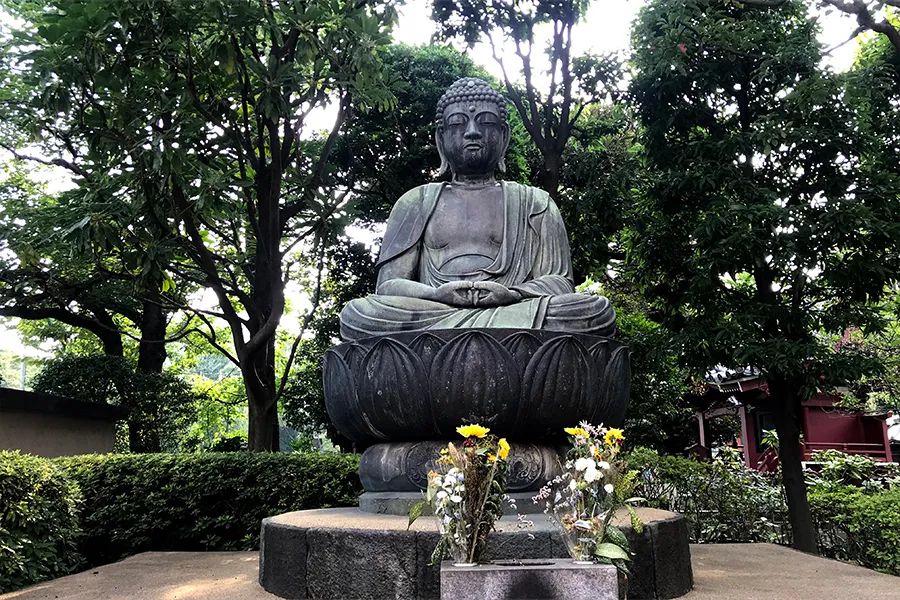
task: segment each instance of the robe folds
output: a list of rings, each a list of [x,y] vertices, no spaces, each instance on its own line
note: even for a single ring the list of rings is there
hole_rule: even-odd
[[[443,273],[422,238],[445,184],[435,183],[414,188],[400,198],[391,211],[376,269],[412,250],[418,254],[416,280],[433,288],[455,280],[494,281],[520,293],[523,300],[506,306],[461,308],[430,300],[402,296],[374,295],[348,302],[341,314],[341,335],[346,341],[390,332],[481,327],[502,328],[545,329],[611,335],[615,329],[615,314],[607,298],[574,292],[570,252],[566,231],[557,207],[546,191],[512,182],[502,182],[504,202],[503,238],[493,263],[475,273],[464,275]]]

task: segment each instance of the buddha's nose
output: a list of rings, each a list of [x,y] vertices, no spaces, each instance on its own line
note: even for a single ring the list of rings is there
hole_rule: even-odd
[[[479,139],[482,137],[482,133],[478,128],[477,124],[474,119],[473,119],[468,122],[464,136],[465,139]]]

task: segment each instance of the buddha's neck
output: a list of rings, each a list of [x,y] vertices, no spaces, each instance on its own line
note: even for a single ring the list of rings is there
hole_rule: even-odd
[[[454,174],[452,180],[452,184],[461,186],[462,187],[482,187],[496,184],[496,180],[492,172],[488,174],[467,175],[465,174]]]

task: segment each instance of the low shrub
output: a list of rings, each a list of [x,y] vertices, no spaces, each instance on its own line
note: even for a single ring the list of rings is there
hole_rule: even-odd
[[[807,483],[812,486],[831,483],[864,488],[870,492],[877,492],[890,487],[900,475],[900,469],[896,463],[889,463],[877,462],[867,456],[851,455],[832,449],[814,452],[811,459],[814,463],[811,470],[807,472]]]
[[[811,488],[809,494],[810,505],[817,523],[819,550],[825,556],[856,562],[863,566],[895,575],[900,575],[900,488],[896,487],[868,494],[864,489],[855,486],[835,484],[822,484]]]
[[[92,566],[146,551],[247,550],[258,546],[261,518],[293,510],[355,505],[361,488],[357,474],[358,456],[341,454],[253,453],[223,453],[118,455],[93,455],[56,459],[82,489],[84,503],[80,549]]]
[[[15,452],[0,451],[0,594],[37,582],[70,573],[79,566],[80,558],[76,550],[76,538],[79,532],[78,513],[80,498],[78,488],[64,472],[48,460]]]
[[[791,539],[785,502],[779,477],[745,469],[739,455],[726,451],[713,461],[705,462],[674,456],[661,456],[651,450],[639,447],[629,454],[629,466],[640,471],[636,494],[645,498],[649,506],[682,513],[688,521],[691,541],[696,543],[755,542],[761,541],[789,544]],[[855,562],[863,566],[900,576],[900,486],[893,485],[896,467],[833,451],[817,455],[823,464],[819,473],[808,473],[810,507],[817,527],[819,550],[823,556]]]
[[[688,521],[691,541],[696,543],[758,542],[786,543],[789,539],[789,533],[782,524],[787,522],[786,507],[780,484],[773,476],[744,468],[740,454],[725,448],[715,460],[704,462],[676,456],[662,456],[647,448],[637,448],[629,454],[629,467],[640,471],[639,482],[635,494],[646,499],[649,506],[681,513]]]

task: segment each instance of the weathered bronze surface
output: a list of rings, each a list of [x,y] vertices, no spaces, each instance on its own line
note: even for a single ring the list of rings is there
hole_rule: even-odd
[[[575,292],[566,230],[555,203],[544,190],[516,183],[495,181],[494,172],[501,168],[510,136],[503,99],[482,80],[467,77],[452,85],[440,102],[436,138],[443,165],[454,173],[451,183],[431,183],[409,191],[398,200],[389,218],[379,258],[376,295],[351,301],[341,313],[341,335],[346,341],[395,332],[466,328],[511,328],[556,330],[608,336],[615,332],[615,314],[607,298]]]
[[[329,417],[343,435],[363,445],[376,442],[454,439],[456,427],[464,423],[477,423],[491,428],[493,433],[515,440],[543,440],[561,436],[563,427],[575,425],[581,420],[620,426],[629,397],[630,369],[627,347],[614,340],[594,335],[536,330],[494,329],[469,329],[397,333],[340,344],[326,353],[324,368],[324,389]]]
[[[436,117],[436,144],[442,160],[441,172],[452,171],[451,182],[425,184],[402,195],[390,214],[377,266],[377,293],[348,302],[340,315],[342,343],[326,353],[324,368],[325,407],[339,432],[365,449],[360,474],[368,495],[378,495],[378,510],[403,510],[403,498],[382,498],[387,494],[409,495],[425,485],[425,474],[437,448],[457,436],[455,429],[463,423],[478,423],[511,440],[514,450],[509,489],[532,491],[559,471],[556,447],[564,428],[582,420],[620,426],[628,403],[630,374],[628,348],[609,337],[615,333],[615,314],[606,297],[575,292],[569,243],[558,208],[546,192],[530,186],[495,180],[495,172],[501,171],[510,136],[504,99],[483,80],[467,78],[455,82],[439,101]]]

